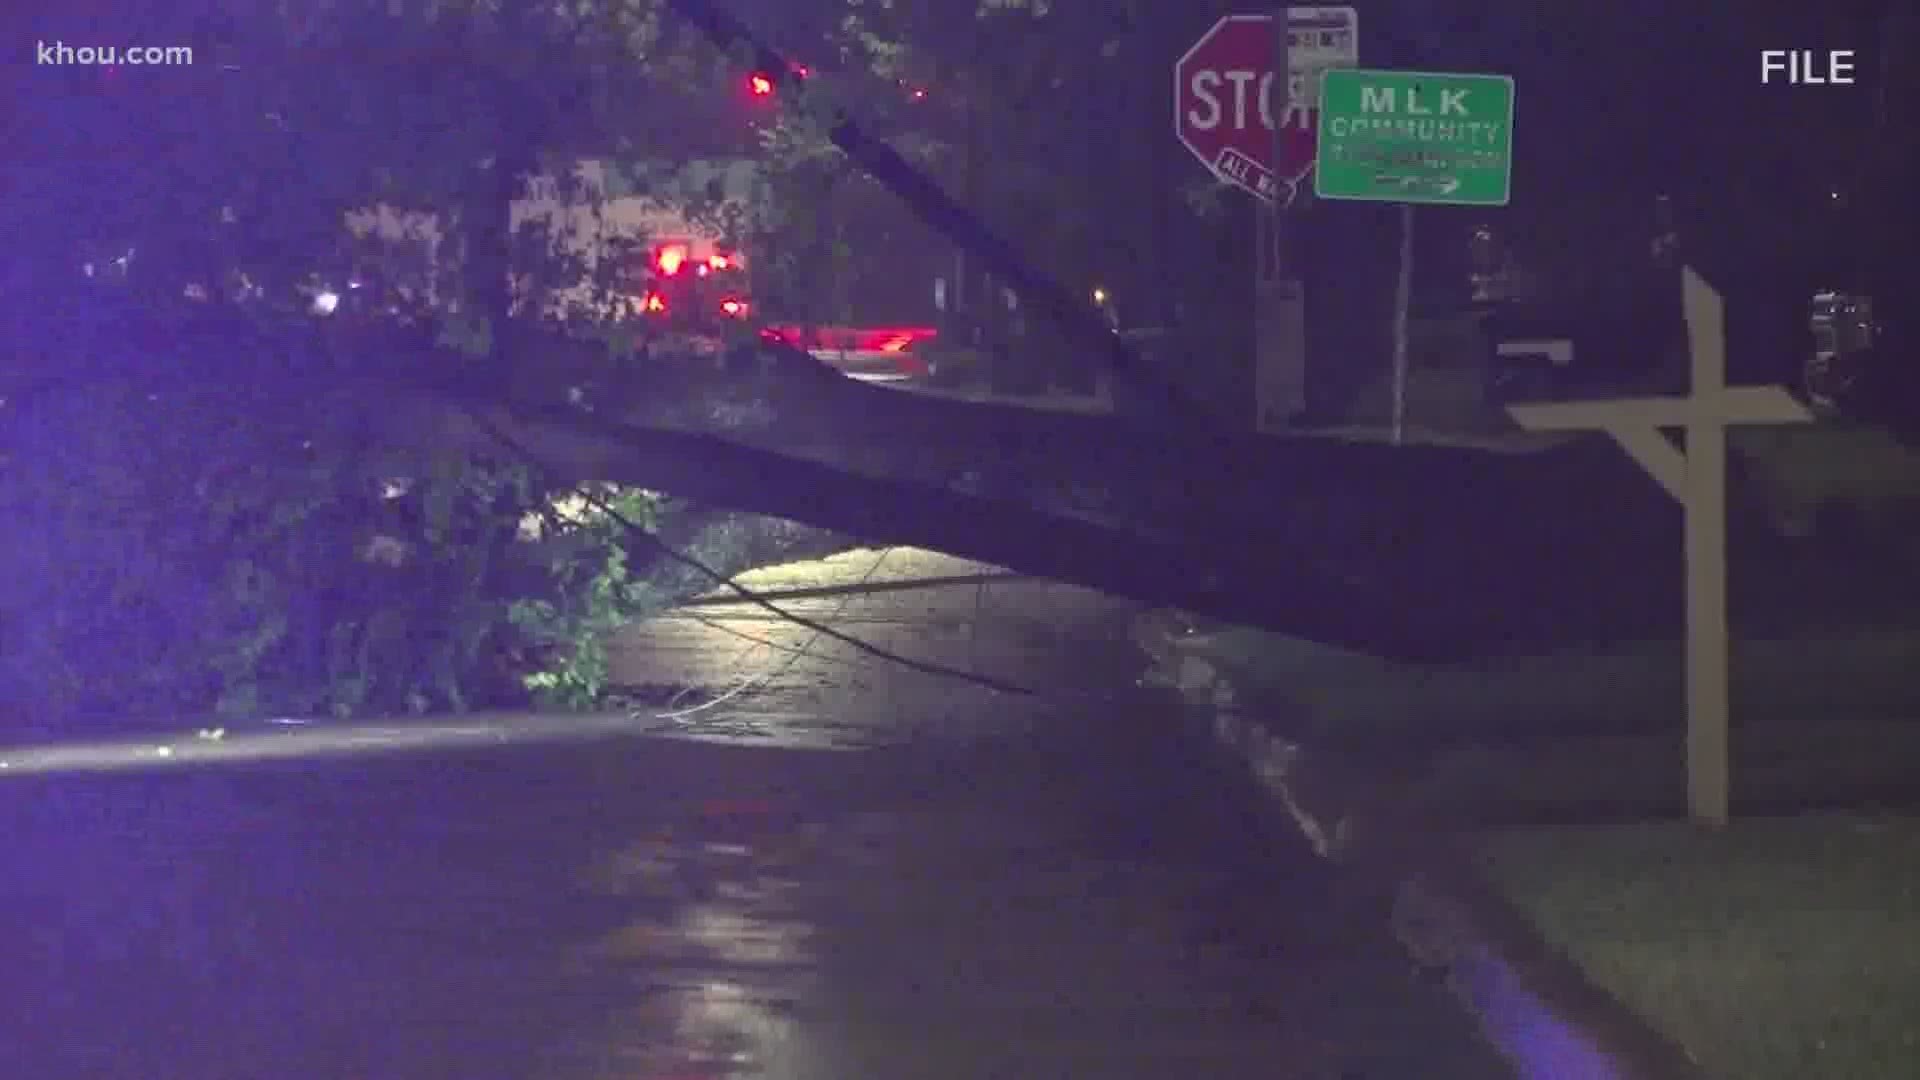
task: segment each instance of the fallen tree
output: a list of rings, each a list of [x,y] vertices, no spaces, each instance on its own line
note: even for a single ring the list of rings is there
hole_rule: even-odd
[[[910,395],[845,380],[785,372],[735,384],[694,379],[622,417],[586,414],[562,404],[453,402],[430,394],[415,400],[438,420],[419,425],[454,440],[504,438],[571,475],[682,491],[707,503],[787,518],[874,539],[913,544],[1343,647],[1411,660],[1439,661],[1538,652],[1679,632],[1680,521],[1671,499],[1608,441],[1598,437],[1527,455],[1455,447],[1403,447],[1308,438],[1237,437]],[[1783,543],[1737,484],[1732,568],[1736,622],[1742,629],[1776,633],[1804,623],[1903,619],[1915,598],[1910,580],[1815,545]]]
[[[693,365],[656,365],[619,400],[573,392],[623,360],[556,336],[522,330],[509,344],[508,371],[542,373],[507,390],[477,374],[474,357],[383,326],[331,337],[293,323],[250,327],[212,317],[190,332],[173,323],[164,334],[142,330],[136,308],[101,343],[143,343],[142,362],[175,378],[260,382],[307,370],[282,391],[304,400],[363,399],[384,438],[426,450],[454,447],[520,455],[568,483],[611,482],[673,492],[712,508],[769,515],[876,542],[910,544],[1335,645],[1411,660],[1450,660],[1532,652],[1676,632],[1679,618],[1679,516],[1666,495],[1610,444],[1597,439],[1530,454],[1211,433],[905,394],[824,374],[797,357],[766,353],[755,374],[725,375]],[[1744,628],[1901,616],[1905,583],[1775,540],[1744,505],[1736,509],[1735,618]],[[271,358],[271,369],[219,371],[212,357]]]

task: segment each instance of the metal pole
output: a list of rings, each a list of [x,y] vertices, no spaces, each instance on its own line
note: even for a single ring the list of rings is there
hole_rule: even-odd
[[[1392,418],[1392,443],[1397,446],[1403,442],[1405,429],[1409,367],[1408,328],[1411,294],[1414,251],[1414,205],[1400,204],[1401,241],[1393,327]]]
[[[1168,137],[1169,123],[1158,126],[1144,125],[1139,129],[1150,142],[1149,151],[1152,173],[1152,207],[1151,222],[1152,282],[1156,305],[1154,312],[1158,326],[1172,333],[1176,325],[1180,293],[1176,290],[1181,278],[1176,274],[1173,241],[1173,214],[1176,185],[1174,178],[1175,141]],[[1158,71],[1172,63],[1164,49],[1156,49],[1151,55]],[[1143,109],[1142,115],[1159,115],[1170,121],[1172,113],[1148,114]],[[1171,107],[1171,99],[1163,95],[1159,99]]]
[[[1272,10],[1274,74],[1263,114],[1272,118],[1273,197],[1256,205],[1257,245],[1254,272],[1254,350],[1252,380],[1255,430],[1270,432],[1293,426],[1306,410],[1306,348],[1302,283],[1292,248],[1295,242],[1293,215],[1286,198],[1293,193],[1280,184],[1280,164],[1284,159],[1284,122],[1292,101],[1290,8],[1282,6]]]
[[[954,306],[958,323],[966,332],[965,348],[976,350],[984,348],[981,298],[986,295],[985,284],[969,280],[969,274],[977,271],[970,267],[966,246],[956,243],[954,253],[955,295]],[[977,83],[966,86],[963,108],[961,143],[961,191],[965,206],[977,206],[979,202],[980,174],[979,87]],[[980,51],[979,28],[974,26],[968,54],[977,58]]]
[[[1289,6],[1282,5],[1275,9],[1272,18],[1274,32],[1275,68],[1272,86],[1281,100],[1271,103],[1266,113],[1272,117],[1272,160],[1276,181],[1285,148],[1283,119],[1291,102],[1291,63]],[[1262,208],[1268,225],[1266,250],[1262,255],[1268,280],[1279,281],[1288,277],[1289,255],[1285,225],[1287,217],[1277,182],[1273,199]]]

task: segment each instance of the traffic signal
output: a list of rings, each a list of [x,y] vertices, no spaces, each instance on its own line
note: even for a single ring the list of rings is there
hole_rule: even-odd
[[[775,87],[772,78],[764,72],[756,72],[749,77],[748,86],[749,93],[756,97],[767,97],[773,94]]]

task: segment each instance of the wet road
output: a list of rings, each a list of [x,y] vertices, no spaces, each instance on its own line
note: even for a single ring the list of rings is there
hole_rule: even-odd
[[[850,649],[736,608],[707,608],[652,623],[623,639],[616,665],[631,681],[699,688],[643,711],[647,737],[121,773],[25,775],[0,782],[7,848],[0,858],[0,1078],[548,1080],[1154,1077],[1475,1078],[1505,1075],[1438,988],[1414,981],[1390,943],[1288,835],[1143,704],[1086,697],[1039,704],[857,659]],[[1058,587],[1001,585],[798,603],[843,630],[914,655],[1061,689],[1115,687],[1137,668],[1120,644],[1095,633],[1112,608]],[[955,566],[908,562],[897,574],[952,573]],[[866,564],[818,572],[859,578]]]

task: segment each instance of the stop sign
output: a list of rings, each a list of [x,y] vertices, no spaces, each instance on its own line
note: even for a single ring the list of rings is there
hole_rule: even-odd
[[[1271,15],[1232,15],[1221,18],[1175,64],[1175,126],[1178,139],[1221,180],[1241,187],[1264,199],[1290,199],[1294,188],[1312,170],[1316,141],[1317,73],[1329,67],[1357,67],[1357,14],[1352,7],[1289,7],[1288,30],[1292,71],[1283,85],[1275,76],[1277,44]]]

